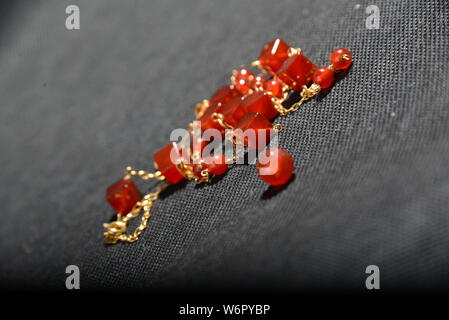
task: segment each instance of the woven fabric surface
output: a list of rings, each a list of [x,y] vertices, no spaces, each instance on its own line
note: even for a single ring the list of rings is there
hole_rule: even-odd
[[[382,289],[410,288],[417,290],[445,288],[449,281],[449,139],[449,3],[445,1],[381,1],[373,2],[337,0],[303,1],[174,0],[144,1],[76,1],[81,10],[81,29],[73,32],[65,29],[65,9],[72,1],[45,1],[2,4],[0,36],[0,124],[1,166],[0,283],[2,287],[64,289],[66,265],[80,266],[82,289],[205,287],[240,289],[363,289],[368,264],[380,266]],[[103,241],[102,226],[114,213],[104,200],[105,188],[120,177],[126,165],[151,169],[153,152],[167,143],[171,129],[185,126],[193,117],[193,106],[227,82],[232,69],[255,60],[262,45],[278,35],[297,48],[318,65],[329,65],[329,54],[335,47],[349,48],[355,57],[350,72],[326,95],[308,102],[297,113],[275,120],[282,125],[280,144],[292,154],[296,164],[295,179],[281,192],[273,192],[258,178],[254,166],[236,166],[215,184],[198,186],[193,183],[183,184],[155,203],[149,226],[137,243],[108,246]],[[380,29],[366,29],[367,5],[379,6]],[[142,190],[155,185],[138,183]]]

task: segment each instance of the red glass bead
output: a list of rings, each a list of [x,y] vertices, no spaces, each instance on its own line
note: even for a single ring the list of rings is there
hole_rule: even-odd
[[[235,87],[231,86],[224,86],[220,88],[219,88],[212,96],[209,101],[210,106],[217,104],[224,104],[228,102],[230,100],[238,96],[241,96],[241,94]]]
[[[249,112],[244,115],[236,125],[234,129],[241,129],[241,132],[234,130],[237,139],[241,141],[249,148],[259,150],[263,149],[267,145],[270,140],[273,133],[273,126],[271,122],[266,119],[262,114],[254,112]],[[244,133],[249,129],[255,130],[252,135],[248,132]]]
[[[297,54],[288,58],[282,66],[278,72],[278,76],[283,82],[291,87],[296,91],[301,91],[304,85],[309,85],[312,80],[312,76],[315,71],[317,67],[306,57],[302,54]]]
[[[142,196],[136,185],[132,182],[131,178],[126,177],[119,180],[107,188],[106,195],[107,200],[114,210],[119,214],[125,215],[130,212],[136,203],[141,200]]]
[[[283,96],[283,85],[281,81],[279,79],[273,78],[265,83],[264,88],[269,94],[275,97],[280,98]]]
[[[332,52],[330,57],[331,63],[335,68],[340,69],[347,69],[352,63],[352,55],[350,51],[346,49],[342,48],[337,48]]]
[[[278,115],[278,112],[273,105],[270,95],[264,92],[260,91],[259,92],[255,92],[243,98],[241,104],[248,112],[256,112],[260,113],[266,117],[269,121]]]
[[[208,169],[210,173],[217,175],[221,175],[225,173],[228,169],[228,165],[226,163],[226,159],[224,155],[220,154],[215,154],[212,156],[208,157],[204,159],[204,167]]]
[[[288,57],[289,46],[283,39],[277,38],[265,44],[262,49],[259,56],[259,61],[262,67],[268,67],[272,72],[277,72],[284,62]]]
[[[254,75],[252,71],[246,68],[242,68],[239,70],[235,71],[234,76],[234,81],[233,85],[242,95],[246,95],[252,88],[252,84],[254,79]]]
[[[237,97],[241,97],[243,95],[239,91],[232,86],[223,86],[215,92],[209,101],[209,106],[204,113],[198,120],[201,121],[201,130],[216,129],[222,131],[223,127],[216,121],[214,121],[212,117],[213,113],[221,113],[224,105],[231,100]]]
[[[216,103],[218,104],[211,105],[207,108],[203,115],[198,119],[201,123],[200,126],[202,131],[209,129],[216,129],[221,131],[224,128],[216,121],[214,121],[212,115],[215,113],[221,113],[223,108],[223,104],[221,103]]]
[[[321,88],[327,88],[331,86],[334,82],[334,71],[326,67],[322,67],[317,69],[314,73],[312,78],[314,83],[319,84]]]
[[[261,179],[267,183],[274,186],[283,185],[291,179],[293,172],[294,168],[294,164],[293,160],[291,156],[286,150],[279,148],[271,148],[263,152],[259,156],[257,163],[257,171]]]
[[[243,116],[247,111],[246,108],[241,105],[242,101],[241,97],[237,97],[228,102],[226,105],[224,105],[222,110],[223,120],[228,124],[232,126],[236,126],[235,125]]]
[[[160,150],[154,154],[154,164],[157,170],[161,172],[169,182],[175,184],[179,182],[183,179],[183,176],[177,168],[176,161],[181,158],[180,150],[176,145],[176,143],[170,143]],[[172,148],[174,150],[173,154],[174,158],[171,159]]]

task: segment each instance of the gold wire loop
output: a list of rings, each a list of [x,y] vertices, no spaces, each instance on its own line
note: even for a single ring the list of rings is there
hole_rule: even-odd
[[[256,67],[260,67],[261,65],[260,61],[258,60],[254,60],[256,61],[251,62],[251,66]]]
[[[226,122],[225,123],[224,118],[222,114],[220,113],[213,113],[212,116],[212,120],[217,122],[225,129],[233,129],[233,127]]]
[[[200,103],[198,103],[195,107],[195,113],[196,119],[199,119],[204,113],[210,105],[209,100],[205,99]]]
[[[296,48],[290,47],[288,50],[288,56],[290,57],[294,55],[301,54],[302,50],[301,48]]]
[[[192,180],[196,182],[198,184],[209,181],[209,170],[207,169],[203,169],[201,168],[201,164],[195,164],[196,166],[200,166],[200,169],[199,174],[194,173],[199,171],[198,170],[194,170],[194,165],[192,164],[187,164],[182,162],[177,165],[177,167],[178,171],[182,174],[184,178],[190,181]]]

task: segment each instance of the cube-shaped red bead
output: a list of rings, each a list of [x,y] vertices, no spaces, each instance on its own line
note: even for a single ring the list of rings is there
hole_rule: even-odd
[[[218,104],[211,105],[207,108],[203,115],[198,119],[201,122],[200,127],[202,131],[209,129],[216,129],[221,131],[223,128],[218,122],[213,119],[213,114],[216,113],[221,113],[223,109],[223,105],[220,103],[216,103]]]
[[[317,68],[309,59],[302,54],[296,54],[287,59],[277,73],[279,78],[285,83],[291,87],[296,91],[301,91],[303,86],[311,84],[313,74]]]
[[[225,86],[220,87],[212,96],[209,101],[210,105],[221,104],[219,103],[224,104],[236,97],[241,97],[241,93],[235,88],[233,86],[229,86],[225,85]]]
[[[262,67],[267,67],[272,70],[270,71],[277,72],[284,62],[288,57],[289,46],[283,39],[277,38],[265,44],[261,51],[258,59]]]
[[[232,126],[235,126],[238,121],[242,118],[247,111],[245,107],[242,106],[242,99],[238,97],[237,97],[225,104],[222,110],[223,120],[228,124]]]
[[[266,119],[270,120],[277,116],[279,112],[275,108],[271,100],[271,96],[266,93],[267,92],[259,91],[251,94],[242,99],[241,105],[249,112],[257,112],[263,115]]]
[[[115,211],[119,214],[125,215],[131,211],[134,206],[142,197],[141,193],[132,181],[131,178],[124,178],[119,180],[110,186],[108,188],[106,192],[106,198],[109,203]]]
[[[198,120],[201,121],[201,130],[216,129],[222,131],[223,127],[218,122],[213,119],[212,115],[215,113],[221,113],[224,105],[234,98],[238,98],[242,96],[238,90],[232,86],[223,86],[216,91],[212,96],[209,101],[209,106],[204,113]]]
[[[159,170],[166,179],[170,182],[174,184],[178,183],[183,179],[183,175],[181,173],[177,168],[177,160],[179,160],[181,156],[179,148],[177,147],[175,143],[170,143],[160,150],[154,154],[154,164],[157,170]],[[173,149],[173,160],[171,155]]]
[[[241,129],[241,132],[234,130],[237,139],[245,144],[249,148],[259,150],[263,149],[269,142],[274,132],[272,123],[265,118],[262,114],[254,112],[248,112],[242,117],[235,127],[235,129]]]

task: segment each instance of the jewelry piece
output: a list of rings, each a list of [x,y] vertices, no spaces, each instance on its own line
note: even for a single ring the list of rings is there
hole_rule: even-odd
[[[210,129],[216,129],[219,135],[231,141],[236,153],[231,159],[227,159],[223,153],[215,153],[204,157],[202,152],[210,142],[195,134],[195,123],[190,123],[187,138],[190,145],[183,143],[170,143],[154,154],[154,165],[157,171],[152,173],[127,167],[123,178],[113,184],[107,189],[106,198],[117,214],[116,221],[104,224],[104,236],[107,243],[128,242],[135,242],[147,226],[153,203],[167,186],[178,183],[184,179],[193,180],[197,183],[208,182],[212,176],[223,175],[228,169],[228,164],[237,162],[242,157],[243,149],[260,151],[266,147],[275,132],[280,128],[269,122],[279,115],[285,116],[298,110],[302,104],[319,93],[321,89],[329,88],[335,81],[335,73],[348,68],[352,63],[352,54],[346,49],[340,48],[333,51],[330,57],[331,64],[327,67],[318,67],[302,54],[302,49],[290,47],[283,39],[277,38],[264,45],[257,60],[251,65],[259,68],[263,73],[255,75],[249,68],[244,67],[233,71],[230,85],[226,85],[218,89],[209,100],[204,100],[195,106],[195,115],[202,133]],[[257,171],[262,180],[273,186],[285,184],[291,179],[294,169],[294,163],[290,154],[284,149],[271,147],[260,153],[256,163]],[[131,177],[137,177],[145,180],[154,179],[162,181],[155,192],[142,196]],[[139,215],[143,211],[140,224],[132,234],[126,234],[128,223]],[[292,92],[299,92],[301,99],[287,108],[283,106]],[[246,133],[252,129],[256,134],[250,139]]]

